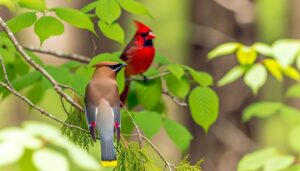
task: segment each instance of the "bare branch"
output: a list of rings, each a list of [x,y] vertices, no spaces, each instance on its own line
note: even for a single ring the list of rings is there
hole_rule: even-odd
[[[55,51],[47,49],[45,49],[29,46],[23,46],[23,48],[30,51],[39,53],[44,54],[50,55],[62,58],[76,61],[84,63],[89,63],[91,59],[88,57],[82,55],[70,53],[60,52]]]
[[[168,96],[179,106],[184,108],[188,107],[187,103],[186,102],[182,102],[180,101],[172,94],[167,90],[163,90],[162,93],[167,96]]]
[[[163,77],[164,76],[170,74],[170,72],[169,71],[165,71],[165,72],[160,73],[156,75],[147,77],[146,78],[146,80],[150,80]],[[133,77],[129,78],[129,80],[138,81],[144,81],[145,79],[145,78],[143,78],[136,76],[138,77]]]
[[[58,94],[65,98],[68,102],[81,111],[84,111],[82,106],[80,105],[71,98],[71,97],[64,93],[62,89],[54,78],[43,68],[38,64],[26,53],[13,34],[1,17],[0,18],[0,26],[3,30],[8,36],[14,45],[17,50],[25,60],[28,63],[32,66],[46,78],[47,78],[54,88]]]
[[[8,78],[8,77],[6,69],[2,56],[0,54],[0,61],[2,68],[3,73],[5,81],[8,86],[13,87]]]

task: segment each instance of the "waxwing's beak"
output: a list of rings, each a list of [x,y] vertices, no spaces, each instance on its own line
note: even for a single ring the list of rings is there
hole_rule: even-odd
[[[128,65],[125,63],[121,63],[123,64],[119,64],[119,66],[114,70],[117,72],[119,71],[124,67]]]

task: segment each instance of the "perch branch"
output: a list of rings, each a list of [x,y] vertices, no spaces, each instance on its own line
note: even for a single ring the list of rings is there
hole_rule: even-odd
[[[64,125],[68,127],[78,129],[85,132],[89,132],[88,131],[83,129],[83,128],[72,125],[70,125],[59,119],[54,116],[40,107],[38,106],[37,106],[27,98],[16,91],[10,82],[8,78],[5,66],[1,54],[0,57],[0,61],[2,68],[3,73],[5,80],[6,83],[2,82],[0,82],[0,86],[4,88],[28,104],[28,105],[37,110],[42,114]]]
[[[3,30],[8,36],[14,45],[17,50],[25,60],[25,61],[33,67],[39,72],[46,78],[47,78],[54,88],[59,95],[63,97],[70,103],[79,110],[82,111],[84,111],[81,105],[80,105],[73,100],[69,95],[65,94],[58,82],[43,68],[32,59],[24,50],[15,37],[11,31],[8,27],[6,23],[3,20],[1,16],[0,18],[0,26]]]
[[[45,54],[58,57],[62,58],[76,61],[84,63],[88,63],[90,62],[90,58],[82,55],[70,53],[60,52],[55,51],[47,49],[45,49],[29,46],[23,46],[23,48],[30,51],[39,53],[44,54]]]

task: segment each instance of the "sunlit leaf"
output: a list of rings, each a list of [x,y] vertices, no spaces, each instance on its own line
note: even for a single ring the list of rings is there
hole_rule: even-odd
[[[184,75],[184,69],[180,66],[182,65],[176,64],[170,64],[172,65],[168,65],[167,69],[175,76],[179,79]]]
[[[278,155],[280,156],[275,156],[270,159],[265,163],[264,167],[264,171],[281,171],[283,169],[287,168],[292,165],[295,160],[296,159],[292,156],[288,155]]]
[[[247,64],[253,64],[255,61],[257,57],[257,53],[256,52],[253,48],[244,46],[240,48],[239,48],[237,52],[237,58],[240,64],[244,65]]]
[[[218,116],[219,112],[219,101],[218,97],[215,92],[211,89],[207,87],[198,87],[193,90],[192,91],[189,96],[189,100],[188,100],[193,120],[199,125],[207,132],[209,128],[216,120]]]
[[[170,64],[169,60],[164,56],[160,54],[156,53],[154,60],[155,61],[153,62],[161,65]]]
[[[225,43],[218,46],[214,49],[208,53],[208,58],[211,59],[222,56],[232,54],[236,51],[238,50],[238,49],[241,45],[241,44],[233,42],[228,42],[230,43]]]
[[[281,80],[282,80],[282,78],[281,67],[278,62],[272,59],[266,59],[262,61],[264,62],[263,63],[267,69],[276,79]]]
[[[165,76],[166,82],[168,89],[172,94],[176,96],[184,99],[186,97],[190,90],[190,85],[187,78],[184,76],[179,79],[175,76],[172,74],[168,74],[170,75]]]
[[[110,25],[120,17],[121,13],[121,8],[117,1],[115,0],[101,0],[97,5],[96,10],[96,14],[100,19],[101,20],[109,24]]]
[[[279,111],[282,106],[282,103],[274,102],[256,102],[258,103],[254,103],[248,106],[244,109],[242,119],[243,121],[247,121],[251,119],[252,117],[265,118],[275,114]]]
[[[22,156],[24,151],[24,147],[12,141],[4,141],[0,142],[0,166],[3,166],[8,165],[14,163],[16,163]]]
[[[180,150],[185,151],[187,150],[190,144],[190,142],[193,138],[193,137],[189,131],[183,126],[182,125],[175,122],[171,120],[167,119],[166,118],[163,122],[164,128],[165,128],[167,133]]]
[[[46,3],[45,0],[20,0],[19,3],[20,6],[26,8],[34,10],[43,11],[47,9]]]
[[[114,23],[110,25],[102,21],[100,21],[99,20],[98,25],[103,34],[110,39],[111,39],[120,43],[124,43],[124,39],[125,35],[123,28],[117,23]]]
[[[122,62],[124,63],[119,57],[111,53],[102,53],[98,55],[94,57],[93,57],[89,64],[90,68],[91,67],[96,64],[100,62],[106,61],[117,62]]]
[[[95,9],[99,1],[96,1],[89,3],[79,10],[85,13],[87,13]]]
[[[37,18],[35,12],[29,12],[16,16],[8,21],[7,20],[7,24],[13,33],[15,33],[27,27],[29,27],[33,25]]]
[[[284,67],[288,67],[287,66],[292,64],[293,63],[300,48],[300,41],[292,40],[279,40],[275,42],[272,47],[272,51],[275,58],[279,60],[280,64]]]
[[[47,171],[54,171],[52,170],[61,171],[69,171],[69,164],[65,156],[55,151],[48,148],[43,148],[33,153],[33,162],[36,167],[40,170]]]
[[[245,84],[249,86],[252,90],[254,94],[257,94],[258,90],[266,83],[267,77],[267,72],[265,68],[262,64],[256,64],[250,68],[245,75],[244,80]]]
[[[64,31],[64,25],[57,19],[51,16],[44,16],[40,18],[35,24],[34,30],[35,32],[38,36],[40,40],[40,44],[41,44],[47,39],[52,36],[56,36],[62,34]],[[45,29],[46,28],[48,29]]]
[[[245,73],[246,69],[244,67],[240,66],[236,66],[234,67],[223,76],[218,82],[218,86],[223,86],[229,84],[233,82],[239,78]]]
[[[272,52],[272,48],[268,45],[264,43],[258,42],[252,45],[252,46],[255,50],[256,52],[262,55],[267,56],[269,57],[273,55]]]
[[[297,80],[295,81],[299,81],[300,79],[300,73],[293,67],[289,66],[287,67],[282,69],[282,70],[284,74],[292,79]]]
[[[74,26],[75,27],[88,30],[90,31],[96,35],[96,33],[94,29],[94,25],[90,18],[87,15],[80,11],[72,8],[55,8],[56,15],[61,19]]]
[[[264,165],[267,161],[273,157],[278,155],[278,153],[275,149],[271,148],[267,148],[267,149],[258,150],[251,153],[247,154],[239,161],[238,166],[238,171],[252,171],[262,169]]]
[[[133,14],[142,15],[147,15],[151,17],[152,17],[148,9],[141,3],[137,1],[133,0],[118,0],[123,9]]]

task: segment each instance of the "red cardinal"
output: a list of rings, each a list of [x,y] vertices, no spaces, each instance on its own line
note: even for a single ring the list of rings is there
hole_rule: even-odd
[[[131,75],[136,75],[143,74],[150,66],[151,65],[154,58],[155,53],[155,49],[153,45],[153,40],[156,36],[152,33],[151,29],[142,23],[137,21],[135,21],[136,26],[137,30],[133,38],[129,44],[127,46],[123,52],[120,58],[127,63],[127,67],[125,68],[125,72],[126,82],[125,87],[121,95],[121,100],[123,104],[126,100],[129,88],[130,83],[129,79]]]

